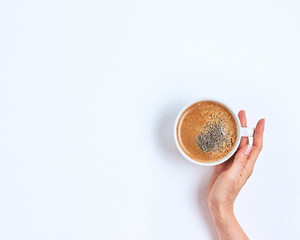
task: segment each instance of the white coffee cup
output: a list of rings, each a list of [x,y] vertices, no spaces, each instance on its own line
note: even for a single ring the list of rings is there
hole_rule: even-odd
[[[220,164],[224,162],[230,158],[236,151],[240,143],[241,139],[241,137],[253,137],[254,132],[254,128],[249,128],[241,127],[241,124],[238,117],[230,107],[222,101],[214,98],[200,98],[193,101],[184,107],[179,113],[176,119],[175,125],[174,128],[174,136],[176,145],[179,151],[183,156],[186,159],[196,164],[206,166],[211,166]],[[189,157],[182,149],[179,144],[177,136],[177,128],[179,120],[181,116],[187,108],[194,104],[203,101],[212,101],[222,105],[223,106],[230,111],[230,112],[234,118],[237,126],[237,140],[234,147],[233,148],[225,157],[214,162],[203,162],[197,161]]]

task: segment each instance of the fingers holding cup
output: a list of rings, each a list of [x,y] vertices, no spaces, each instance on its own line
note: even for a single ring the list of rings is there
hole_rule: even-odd
[[[238,117],[239,119],[242,127],[247,127],[247,121],[246,114],[245,110],[241,110],[240,112],[239,110]],[[248,137],[242,137],[240,143],[240,144],[238,149],[242,149],[241,148],[249,143],[249,141]]]

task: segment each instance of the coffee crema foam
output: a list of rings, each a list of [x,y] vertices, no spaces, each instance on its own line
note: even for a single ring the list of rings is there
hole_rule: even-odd
[[[236,144],[237,138],[237,127],[234,116],[231,113],[225,106],[213,101],[202,101],[194,104],[187,108],[180,117],[176,128],[178,142],[182,150],[191,158],[197,161],[204,162],[214,162],[219,160],[229,154]]]

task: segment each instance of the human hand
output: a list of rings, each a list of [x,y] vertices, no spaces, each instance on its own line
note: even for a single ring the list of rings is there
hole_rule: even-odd
[[[265,119],[259,120],[255,129],[253,140],[253,146],[250,146],[247,137],[242,137],[237,153],[224,163],[216,166],[208,187],[207,196],[206,200],[213,219],[216,226],[219,237],[219,239],[248,239],[246,235],[241,228],[234,216],[233,210],[234,202],[240,191],[251,175],[253,171],[255,163],[263,146],[263,136]],[[247,124],[245,111],[241,110],[238,115],[242,126],[246,128]]]

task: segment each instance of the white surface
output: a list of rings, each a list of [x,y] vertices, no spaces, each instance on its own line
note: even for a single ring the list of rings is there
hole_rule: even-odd
[[[260,240],[300,239],[299,220],[300,211],[299,110],[300,51],[299,2],[295,1],[143,1],[110,1],[82,0],[24,1],[2,0],[0,4],[0,235],[0,239],[44,239],[173,239],[215,239],[215,233],[204,202],[206,186],[213,168],[197,166],[183,159],[176,150],[172,135],[173,122],[178,111],[192,99],[207,96],[223,99],[234,108],[247,110],[249,126],[253,126],[260,117],[267,117],[264,149],[257,163],[254,174],[236,201],[236,215],[251,239]]]

